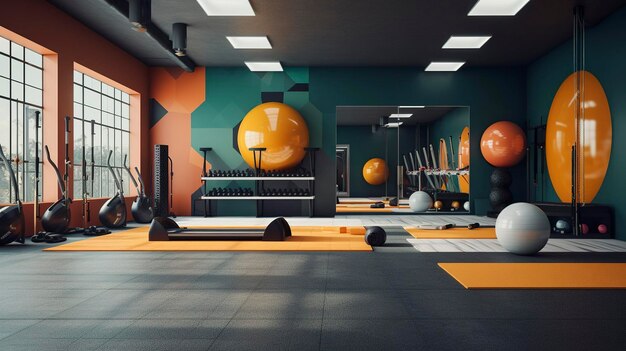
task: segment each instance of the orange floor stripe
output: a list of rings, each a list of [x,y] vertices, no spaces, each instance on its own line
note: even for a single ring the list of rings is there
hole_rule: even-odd
[[[414,237],[418,239],[496,239],[495,228],[478,228],[471,230],[464,228],[453,228],[445,230],[428,230],[418,229],[414,227],[404,227],[405,230]]]
[[[439,263],[438,265],[467,289],[626,289],[626,263]]]
[[[339,228],[332,228],[332,230],[323,230],[319,227],[292,227],[292,237],[285,241],[165,241],[148,242],[148,227],[141,227],[70,243],[46,249],[43,251],[372,251],[371,247],[365,243],[362,236],[348,235],[341,233]]]

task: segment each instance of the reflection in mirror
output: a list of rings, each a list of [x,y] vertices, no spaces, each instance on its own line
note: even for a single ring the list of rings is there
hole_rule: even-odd
[[[399,191],[402,197],[407,198],[414,192],[419,190],[427,192],[433,200],[433,205],[430,211],[468,211],[469,203],[469,107],[440,107],[430,106],[422,108],[399,108],[398,113],[408,115],[402,127],[415,131],[415,149],[410,151],[405,149],[400,151],[402,158],[400,165],[406,172],[407,176]]]
[[[350,172],[350,145],[346,145],[338,144],[336,148],[336,162],[337,172],[336,176],[337,186],[337,196],[342,197],[350,197],[350,184],[349,180]]]
[[[416,191],[421,190],[427,192],[433,200],[433,205],[426,212],[464,211],[464,205],[469,199],[469,108],[452,106],[338,106],[337,111],[337,212],[350,213],[376,212],[397,213],[414,213],[409,207],[409,197]]]

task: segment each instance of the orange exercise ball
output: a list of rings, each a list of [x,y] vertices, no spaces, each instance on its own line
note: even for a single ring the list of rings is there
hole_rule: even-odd
[[[561,85],[554,98],[548,115],[546,130],[546,160],[551,181],[556,193],[563,202],[570,202],[572,198],[572,146],[578,138],[578,149],[577,156],[578,160],[579,188],[578,201],[583,202],[591,202],[599,191],[608,170],[612,146],[612,129],[611,114],[608,100],[601,83],[594,75],[586,71],[582,71],[580,75],[580,83],[584,85],[583,99],[577,100],[576,72],[567,77]],[[578,131],[575,118],[578,102],[580,103],[579,108],[584,117],[579,120],[579,126]]]
[[[486,129],[481,138],[481,153],[487,162],[496,167],[511,167],[521,161],[525,154],[526,140],[524,132],[520,127],[513,123],[508,121],[501,121],[493,124]]]
[[[368,184],[375,185],[379,185],[384,183],[387,181],[389,174],[389,170],[385,160],[380,158],[372,158],[366,162],[363,168],[363,177]]]
[[[283,103],[269,102],[257,106],[248,112],[241,122],[238,132],[237,139],[240,152],[244,160],[250,167],[254,167],[254,154],[249,148],[264,147],[268,150],[262,152],[262,170],[283,170],[293,168],[299,165],[306,154],[304,149],[309,143],[309,131],[306,123],[297,110]]]

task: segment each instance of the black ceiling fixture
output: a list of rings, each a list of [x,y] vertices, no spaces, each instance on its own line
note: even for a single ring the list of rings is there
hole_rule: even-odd
[[[180,57],[186,56],[187,40],[187,24],[183,23],[174,23],[172,27],[172,33],[171,37],[172,43],[172,47],[176,55]]]
[[[140,32],[145,32],[147,29],[147,24],[151,22],[151,0],[129,0],[129,13],[128,17],[133,29]]]
[[[151,39],[159,45],[159,46],[176,65],[188,72],[193,72],[196,66],[195,62],[191,60],[188,56],[178,56],[172,48],[172,43],[168,37],[169,36],[160,29],[150,20],[143,24],[145,28],[144,34]],[[105,3],[111,7],[117,13],[130,21],[130,12],[131,4],[124,0],[97,0]]]

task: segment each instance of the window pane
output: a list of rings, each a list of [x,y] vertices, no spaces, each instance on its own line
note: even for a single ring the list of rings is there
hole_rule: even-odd
[[[42,89],[42,72],[40,69],[33,67],[29,65],[25,65],[25,83],[26,83],[32,86]]]
[[[10,70],[9,57],[4,55],[0,54],[0,76],[7,77],[8,79],[10,72],[9,74]]]
[[[114,112],[114,101],[111,97],[105,96],[104,96],[102,100],[103,107],[102,105],[103,112],[104,111],[112,113]]]
[[[101,119],[100,115],[100,111],[94,108],[88,106],[84,106],[84,119],[88,121],[95,120],[99,124]]]
[[[10,97],[10,84],[8,79],[0,77],[0,96],[6,97]]]
[[[25,48],[25,61],[29,63],[38,67],[42,67],[43,62],[42,57],[43,56],[27,48]]]
[[[11,54],[12,56],[21,60],[24,58],[23,53],[24,48],[20,45],[13,42],[11,42]]]
[[[9,54],[10,54],[10,41],[2,37],[0,37],[0,52],[2,52],[8,55]]]
[[[125,118],[129,118],[129,105],[126,104],[122,104],[122,111],[121,116]]]
[[[82,90],[83,90],[82,86],[78,85],[79,84],[74,84],[74,94],[73,92],[74,100],[75,102],[82,103],[83,101],[83,95]]]
[[[28,103],[39,106],[42,106],[42,90],[28,86],[25,86],[25,101]]]
[[[120,99],[124,102],[128,104],[130,102],[129,98],[129,94],[122,92],[122,99]]]
[[[74,71],[74,82],[80,84],[84,83],[83,82],[83,74],[77,71]]]
[[[23,82],[24,80],[24,64],[16,59],[12,59],[11,62],[11,79],[16,81]]]
[[[81,118],[82,120],[83,116],[82,105],[78,103],[74,103],[73,106],[73,113],[74,117]]]
[[[84,89],[84,103],[89,106],[99,109],[101,108],[101,95],[89,89]]]
[[[89,88],[98,92],[102,91],[101,90],[101,82],[97,80],[86,75],[84,75],[84,85]]]
[[[24,91],[23,93],[24,86],[23,84],[18,82],[12,81],[11,84],[11,97],[14,99],[18,100],[23,101],[24,95]]]
[[[9,100],[0,97],[0,116],[2,116],[0,119],[0,144],[6,147],[9,145],[10,139],[10,134],[11,128],[10,123],[10,119],[9,117],[11,112],[10,109],[10,105]]]

